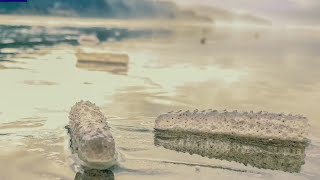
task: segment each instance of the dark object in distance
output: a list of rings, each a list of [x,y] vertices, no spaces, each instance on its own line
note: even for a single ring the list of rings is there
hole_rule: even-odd
[[[200,44],[204,44],[202,45],[206,44],[206,38],[202,38],[200,42],[202,43]]]

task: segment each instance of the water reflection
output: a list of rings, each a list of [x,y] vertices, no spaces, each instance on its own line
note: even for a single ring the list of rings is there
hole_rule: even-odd
[[[49,47],[61,44],[66,44],[74,46],[82,45],[80,40],[84,37],[92,36],[97,39],[97,43],[112,42],[116,41],[117,42],[132,39],[148,39],[158,37],[165,37],[169,36],[173,33],[168,30],[140,29],[112,28],[90,27],[84,28],[66,27],[54,28],[39,26],[16,26],[0,25],[0,58],[7,57],[11,57],[18,54],[22,52],[27,52],[33,50],[38,50],[44,47]]]
[[[64,43],[72,45],[78,45],[78,40],[81,35],[95,35],[100,42],[111,41],[122,41],[128,39],[146,38],[161,37],[169,36],[171,32],[167,30],[140,29],[113,28],[106,28],[94,27],[80,28],[68,27],[54,28],[39,26],[14,26],[0,25],[0,48],[16,48],[20,47],[27,48],[33,47],[38,45],[49,46],[61,43]]]
[[[254,139],[242,138],[238,138],[222,135],[206,136],[193,134],[177,133],[162,131],[156,131],[154,142],[156,146],[161,146],[167,149],[193,154],[197,154],[205,157],[237,162],[246,165],[251,165],[251,166],[264,169],[279,170],[287,172],[300,172],[301,168],[304,162],[306,144],[302,143],[286,141],[274,141]]]
[[[95,53],[77,52],[76,56],[77,56],[78,61],[77,59],[76,67],[78,68],[85,69],[91,71],[104,71],[116,74],[126,75],[128,71],[129,56],[127,54],[107,53],[108,52],[102,53]]]
[[[74,179],[77,180],[114,180],[115,178],[113,172],[110,170],[95,170],[91,169],[89,170],[85,170],[82,172],[77,172],[77,173]]]

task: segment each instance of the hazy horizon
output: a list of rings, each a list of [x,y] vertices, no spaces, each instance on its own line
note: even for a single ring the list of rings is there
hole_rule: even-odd
[[[188,5],[189,6],[200,5],[211,6],[225,9],[233,12],[242,13],[246,13],[265,18],[269,20],[274,24],[283,25],[302,25],[306,26],[313,25],[320,25],[320,10],[319,12],[320,5],[320,1],[312,0],[280,0],[282,1],[274,0],[262,0],[258,1],[250,0],[226,0],[222,1],[216,0],[200,0],[202,1],[194,0],[171,0],[182,6]]]
[[[186,19],[201,20],[226,21],[228,22],[241,21],[252,23],[272,24],[276,26],[306,26],[311,27],[320,25],[320,13],[318,10],[320,7],[320,2],[313,0],[281,0],[283,1],[269,0],[254,1],[252,0],[227,0],[223,1],[213,0],[132,0],[101,0],[83,1],[67,0],[63,1],[59,0],[55,1],[29,0],[28,4],[22,3],[16,3],[2,4],[0,11],[1,15],[15,14],[42,15],[53,15],[69,17],[94,17],[109,18],[140,19],[147,18]],[[206,8],[205,12],[203,8]]]

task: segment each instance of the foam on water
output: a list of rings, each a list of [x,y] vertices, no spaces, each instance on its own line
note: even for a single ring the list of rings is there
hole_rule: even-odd
[[[245,137],[249,137],[269,139],[289,140],[296,141],[305,141],[307,137],[309,127],[307,118],[299,115],[288,115],[264,112],[236,112],[238,111],[229,112],[225,111],[221,113],[215,110],[211,110],[199,112],[196,110],[193,112],[187,111],[182,113],[178,112],[174,113],[167,113],[159,116],[155,121],[155,130],[168,130],[178,132],[183,131],[197,133],[220,134]]]

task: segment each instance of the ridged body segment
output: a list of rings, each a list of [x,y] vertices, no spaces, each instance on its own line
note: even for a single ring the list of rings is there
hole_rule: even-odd
[[[107,168],[115,163],[116,159],[115,143],[109,127],[105,117],[100,110],[96,105],[88,101],[82,101],[75,104],[71,109],[69,116],[69,128],[71,139],[72,148],[77,154],[80,160],[81,160],[88,166],[96,168]]]
[[[309,127],[307,118],[299,115],[288,115],[264,112],[239,112],[235,111],[231,112],[223,111],[225,112],[219,112],[215,110],[211,110],[199,112],[196,110],[192,112],[187,111],[182,113],[167,113],[159,116],[155,121],[155,130],[166,130],[178,132],[186,132],[212,134],[221,134],[238,136],[243,137],[252,137],[270,139],[288,140],[297,141],[302,141],[306,140]]]

